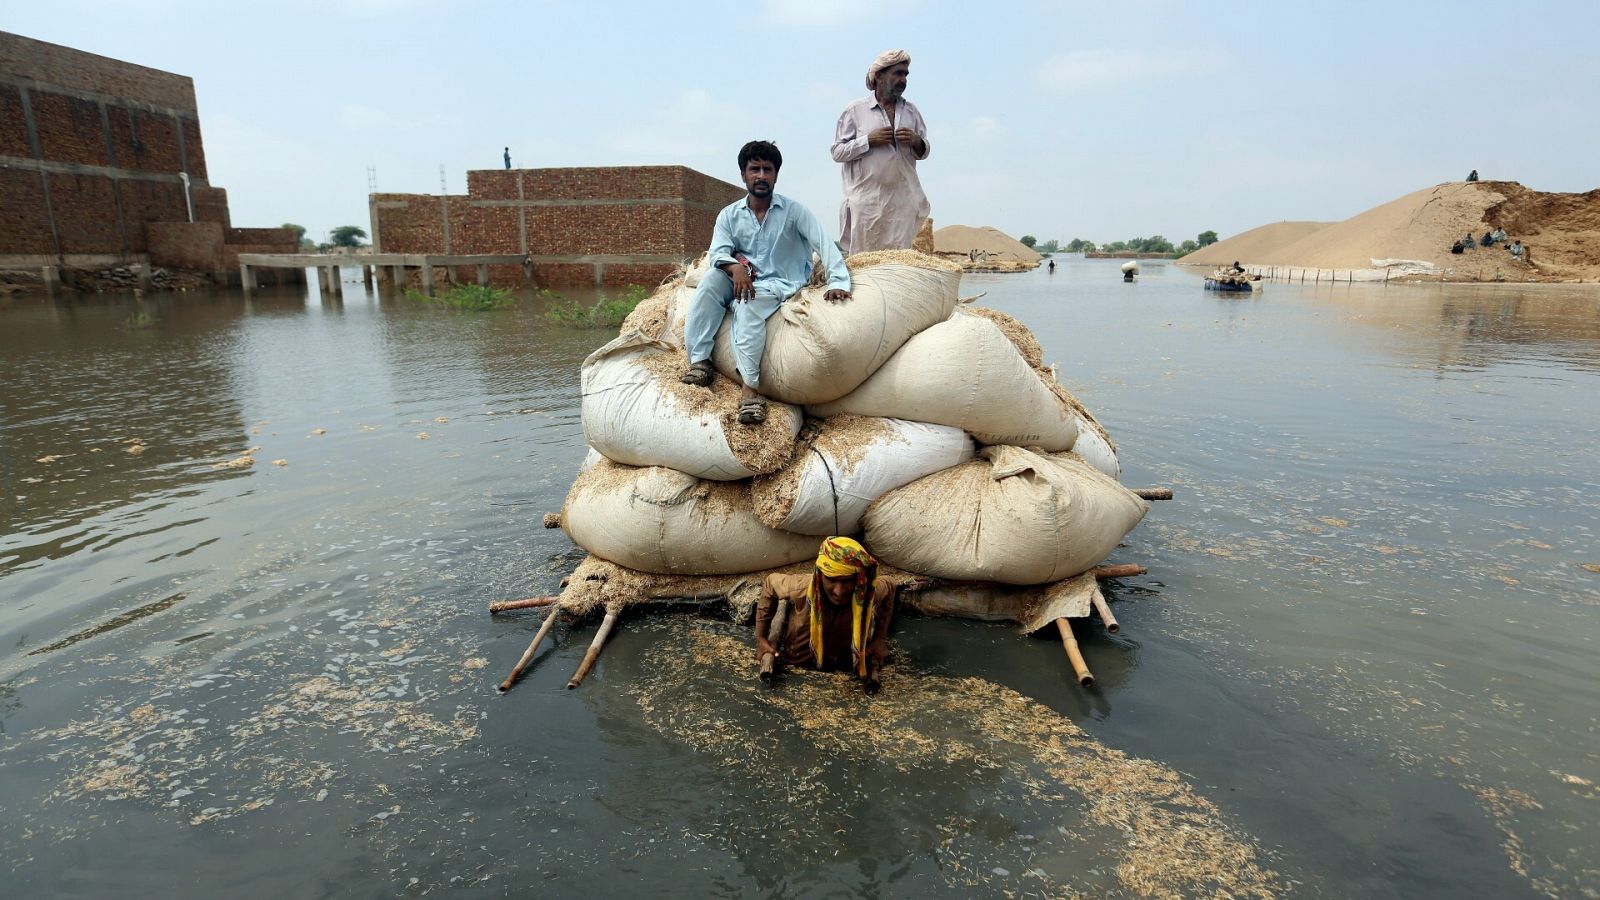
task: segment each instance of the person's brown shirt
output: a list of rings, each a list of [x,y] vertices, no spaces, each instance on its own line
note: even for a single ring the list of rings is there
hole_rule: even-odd
[[[806,602],[806,595],[812,576],[773,574],[766,577],[756,614],[757,658],[767,652],[776,652],[782,664],[807,668],[817,668],[811,641],[810,623],[812,612]],[[824,656],[822,669],[830,671],[852,671],[854,667],[851,650],[852,612],[850,604],[834,605],[823,596],[817,605],[822,609]],[[887,634],[893,610],[894,583],[885,577],[874,581],[872,602],[876,605],[873,633],[866,644],[869,659],[875,660],[874,668],[881,666],[888,655]],[[788,600],[789,610],[781,645],[776,650],[767,640],[779,597]]]

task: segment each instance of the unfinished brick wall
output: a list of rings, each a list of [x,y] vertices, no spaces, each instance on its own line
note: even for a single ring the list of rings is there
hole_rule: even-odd
[[[150,252],[146,222],[187,222],[188,214],[179,173],[188,173],[195,220],[230,225],[226,192],[209,184],[192,81],[186,77],[0,32],[0,263],[50,256],[69,264],[107,257],[132,258]]]
[[[535,281],[544,286],[656,284],[680,263],[706,250],[717,211],[744,194],[742,189],[681,166],[489,170],[467,172],[467,195],[372,194],[373,236],[381,252],[478,254],[526,253],[533,259]],[[521,275],[514,267],[493,267],[491,281],[514,283]]]

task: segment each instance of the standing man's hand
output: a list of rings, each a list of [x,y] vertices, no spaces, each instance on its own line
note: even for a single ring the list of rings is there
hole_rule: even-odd
[[[830,289],[824,293],[824,299],[830,303],[840,303],[851,299],[851,292],[839,289]]]
[[[906,128],[902,128],[894,130],[894,136],[897,143],[910,147],[919,154],[923,151],[924,145],[919,135],[913,130]]]
[[[723,269],[731,278],[733,285],[733,297],[736,302],[746,302],[753,299],[755,295],[753,280],[749,272],[744,266],[737,263],[725,264]]]
[[[873,148],[888,145],[892,143],[896,134],[893,129],[887,126],[883,126],[869,132],[867,136],[869,148]]]

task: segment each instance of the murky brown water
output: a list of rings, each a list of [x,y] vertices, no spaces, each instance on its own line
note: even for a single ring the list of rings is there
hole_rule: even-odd
[[[1125,286],[1110,263],[1070,261],[1055,273],[969,277],[962,289],[1032,325],[1061,373],[1120,441],[1128,484],[1176,486],[1117,555],[1152,569],[1114,592],[1123,635],[1079,632],[1099,688],[1076,688],[1055,641],[1022,639],[1003,627],[902,617],[896,625],[899,664],[875,702],[828,678],[796,678],[776,692],[756,688],[738,663],[744,630],[705,610],[626,621],[583,689],[564,691],[593,625],[564,629],[511,695],[492,690],[526,645],[540,614],[488,618],[487,600],[550,592],[581,555],[538,517],[559,504],[584,450],[576,406],[577,366],[603,335],[548,327],[538,298],[513,311],[470,315],[347,290],[342,303],[288,292],[0,299],[0,850],[2,894],[21,896],[389,896],[403,894],[890,895],[1068,895],[1591,896],[1600,889],[1597,640],[1600,624],[1600,293],[1590,288],[1271,285],[1259,298],[1206,295],[1192,274],[1158,264]]]

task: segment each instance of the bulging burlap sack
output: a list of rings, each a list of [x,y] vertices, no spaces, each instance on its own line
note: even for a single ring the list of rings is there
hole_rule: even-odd
[[[635,468],[605,460],[581,473],[568,493],[561,515],[561,527],[576,544],[598,557],[632,569],[659,574],[712,575],[747,573],[797,562],[816,556],[819,544],[815,537],[792,534],[767,527],[753,514],[748,482],[718,482],[696,479],[684,473],[663,467]]]
[[[958,309],[950,318],[917,334],[856,390],[833,402],[807,405],[809,413],[823,417],[842,414],[894,417],[963,428],[981,443],[1039,447],[1050,452],[1070,449],[1077,435],[1077,417],[1069,405],[1051,390],[994,322]]]
[[[801,442],[789,464],[779,471],[755,478],[751,489],[757,515],[766,524],[792,532],[815,535],[855,534],[868,505],[882,494],[930,474],[974,458],[974,444],[962,429],[899,419],[839,416],[822,421],[813,440]]]
[[[637,466],[667,466],[695,477],[719,480],[738,480],[778,469],[788,462],[803,418],[798,407],[770,402],[765,424],[746,427],[736,422],[739,388],[718,377],[708,389],[684,384],[678,379],[687,364],[682,351],[637,332],[622,335],[591,354],[582,365],[581,416],[587,443],[612,461]]]
[[[948,318],[958,302],[959,267],[906,250],[851,256],[852,297],[836,305],[823,300],[827,287],[809,287],[783,303],[767,322],[766,344],[761,363],[761,393],[790,404],[826,403],[850,393],[887,361],[910,336]],[[731,379],[737,379],[729,316],[725,319],[715,341],[714,362],[718,370]],[[906,259],[915,264],[875,261],[880,259]]]
[[[885,494],[870,506],[864,518],[866,542],[874,554],[898,568],[933,577],[1019,584],[1040,584],[1080,574],[1103,560],[1142,518],[1150,504],[1071,453],[1042,454],[1007,445],[981,448],[980,458],[942,471]]]

